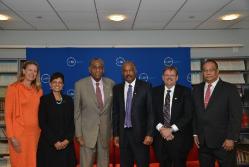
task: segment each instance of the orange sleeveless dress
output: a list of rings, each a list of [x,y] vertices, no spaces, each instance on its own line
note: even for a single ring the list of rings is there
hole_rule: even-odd
[[[40,130],[38,120],[38,111],[40,99],[42,95],[42,90],[37,91],[34,87],[30,88],[25,87],[22,83],[16,83],[9,85],[6,93],[5,102],[5,114],[6,132],[8,138],[14,137],[20,142],[21,148],[21,152],[17,153],[9,143],[11,167],[36,167],[36,155],[38,140],[39,140]]]

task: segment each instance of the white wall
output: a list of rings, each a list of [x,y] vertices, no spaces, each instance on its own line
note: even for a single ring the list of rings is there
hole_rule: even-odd
[[[249,30],[176,30],[154,31],[10,31],[0,30],[0,54],[0,58],[6,58],[10,57],[25,58],[25,47],[161,47],[174,47],[191,46],[193,47],[191,55],[193,58],[202,57],[247,56],[249,56]],[[242,46],[244,47],[237,47]]]

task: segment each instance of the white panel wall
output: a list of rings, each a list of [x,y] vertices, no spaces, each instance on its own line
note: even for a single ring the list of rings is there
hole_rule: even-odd
[[[8,31],[0,30],[0,48],[7,48],[44,47],[161,47],[165,47],[200,46],[204,46],[204,48],[194,47],[191,54],[193,58],[198,57],[204,57],[245,56],[249,56],[249,30],[176,30],[154,31]],[[25,56],[25,49],[0,49],[0,58],[13,57],[17,56],[17,58]],[[242,45],[242,48],[214,48],[216,46],[233,46]],[[206,46],[214,46],[210,48],[206,48]]]

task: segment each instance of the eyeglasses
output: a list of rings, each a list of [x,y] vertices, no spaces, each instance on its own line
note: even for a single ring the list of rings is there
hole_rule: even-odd
[[[204,74],[205,73],[210,72],[216,72],[216,69],[203,69]]]
[[[176,75],[162,75],[165,77],[176,77]]]

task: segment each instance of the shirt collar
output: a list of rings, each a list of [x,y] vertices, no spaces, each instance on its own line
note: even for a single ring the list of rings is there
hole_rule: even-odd
[[[136,79],[133,79],[135,80],[131,83],[127,83],[129,82],[125,81],[125,86],[129,87],[127,86],[132,85],[133,89],[135,86]]]
[[[210,87],[215,87],[217,84],[219,80],[219,78],[212,83],[211,84],[212,86]],[[210,83],[205,82],[205,87],[209,87],[208,86]]]
[[[167,90],[171,90],[171,94],[173,91],[174,93],[175,85],[170,88],[171,89],[167,88],[166,84],[164,87],[164,88],[167,93]]]
[[[98,83],[101,85],[103,85],[103,81],[101,77],[100,81],[96,82],[92,76],[91,77],[92,82],[95,86],[97,82]]]

